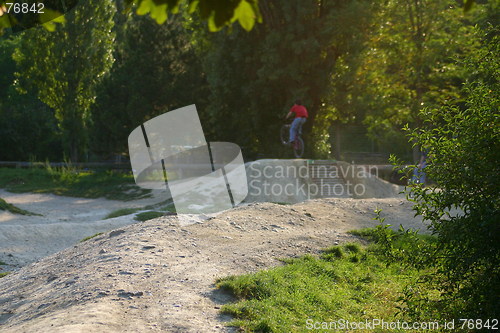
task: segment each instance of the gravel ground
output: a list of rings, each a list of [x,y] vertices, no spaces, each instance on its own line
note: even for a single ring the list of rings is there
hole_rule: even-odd
[[[354,236],[347,234],[349,230],[376,225],[374,209],[381,208],[383,217],[396,228],[401,224],[406,227],[425,229],[420,218],[414,218],[412,204],[400,198],[376,199],[343,199],[314,200],[292,205],[280,205],[268,203],[252,204],[223,212],[211,217],[195,216],[167,216],[140,223],[133,223],[131,216],[124,217],[123,226],[82,243],[72,244],[66,249],[29,264],[0,280],[0,332],[230,332],[235,330],[224,326],[224,322],[230,319],[220,314],[219,307],[232,298],[214,288],[215,278],[255,271],[280,264],[279,258],[315,253],[325,247],[353,240]],[[85,207],[88,213],[94,205],[103,205],[109,210],[109,203],[97,200]],[[65,223],[76,223],[70,215]],[[18,204],[21,208],[29,210],[29,205]]]

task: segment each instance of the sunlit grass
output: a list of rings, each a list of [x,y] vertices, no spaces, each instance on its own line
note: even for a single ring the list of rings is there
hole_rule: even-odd
[[[83,238],[80,242],[84,242],[91,239],[101,235],[104,233],[100,232],[98,233],[97,233],[93,235]]]
[[[28,192],[43,193],[52,193],[58,195],[77,197],[92,198],[104,197],[105,198],[125,201],[147,197],[151,191],[136,186],[132,175],[108,171],[91,172],[78,170],[70,168],[38,168],[22,169],[0,168],[0,188],[4,188],[8,191],[18,193]]]
[[[332,322],[341,319],[358,322],[376,318],[390,322],[395,320],[403,289],[410,282],[416,281],[423,273],[399,263],[388,264],[373,244],[365,246],[355,242],[339,246],[335,246],[324,250],[319,257],[308,255],[298,258],[283,260],[285,265],[253,274],[225,277],[216,282],[217,287],[230,292],[238,298],[237,302],[224,305],[221,311],[234,317],[228,325],[240,327],[245,331],[256,332],[310,332],[306,325],[308,319],[314,322]],[[383,332],[383,330],[373,330],[373,332]]]

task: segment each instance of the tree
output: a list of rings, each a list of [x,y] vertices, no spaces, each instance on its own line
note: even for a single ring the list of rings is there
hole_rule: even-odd
[[[93,151],[101,155],[127,152],[127,138],[131,131],[149,119],[168,111],[191,104],[197,104],[199,111],[203,110],[206,103],[207,85],[204,78],[200,60],[195,52],[192,40],[192,32],[182,16],[170,17],[168,24],[159,25],[148,17],[125,14],[116,14],[120,22],[116,24],[115,61],[109,75],[99,87],[96,103],[92,109],[92,121],[91,132]]]
[[[16,64],[12,58],[13,53],[20,43],[20,37],[16,35],[5,36],[0,45],[0,141],[3,147],[0,151],[0,160],[26,160],[38,158],[59,158],[62,154],[59,135],[53,111],[34,96],[19,93],[15,86],[15,78]]]
[[[111,67],[113,60],[112,54],[114,37],[111,31],[113,24],[113,15],[116,10],[111,0],[100,1],[88,0],[66,15],[66,24],[53,32],[49,32],[43,29],[32,29],[24,32],[21,44],[14,57],[17,63],[19,71],[18,76],[22,88],[26,91],[36,91],[40,100],[55,110],[55,114],[63,135],[63,139],[72,161],[76,161],[87,148],[87,128],[90,116],[89,111],[96,98],[96,87]]]
[[[214,31],[220,30],[223,27],[238,21],[243,28],[250,32],[256,22],[261,22],[262,18],[257,0],[220,0],[216,1],[204,0],[124,0],[128,4],[129,10],[134,5],[138,6],[137,12],[142,15],[148,14],[159,23],[165,23],[169,14],[177,14],[181,9],[193,16],[200,17],[208,22],[209,30]],[[56,11],[47,15],[34,15],[30,19],[31,26],[41,23],[49,22],[56,17],[70,9],[76,4],[78,0],[68,0],[64,1],[56,0],[46,0],[43,2],[53,5],[48,7]],[[5,6],[5,1],[0,1],[0,35],[2,35],[4,29],[12,27],[16,20],[10,15],[6,15]],[[477,0],[465,0],[464,5],[464,12],[469,11]],[[61,9],[61,2],[63,5]]]
[[[408,149],[402,128],[406,124],[415,127],[421,124],[418,111],[424,107],[433,107],[441,104],[445,101],[459,98],[459,91],[464,78],[464,70],[456,66],[453,58],[473,51],[475,47],[475,40],[471,33],[472,24],[464,19],[463,10],[457,6],[455,1],[449,0],[430,1],[426,0],[395,0],[388,2],[386,7],[378,13],[377,24],[368,47],[363,55],[364,60],[359,69],[359,87],[364,90],[359,96],[359,103],[365,106],[366,112],[364,122],[368,128],[370,136],[382,147],[401,154]],[[417,160],[418,148],[415,146],[413,159]]]
[[[322,157],[328,154],[327,133],[330,119],[336,110],[325,102],[332,90],[331,82],[337,63],[350,52],[350,56],[355,57],[360,39],[369,19],[368,1],[324,1],[314,2],[275,0],[260,3],[264,23],[255,27],[250,33],[237,28],[231,31],[207,35],[204,64],[211,90],[209,113],[213,135],[219,140],[230,140],[241,145],[249,156],[271,154],[275,155],[284,151],[276,138],[284,116],[296,98],[301,98],[310,111],[310,117],[305,127],[310,139],[312,153]]]

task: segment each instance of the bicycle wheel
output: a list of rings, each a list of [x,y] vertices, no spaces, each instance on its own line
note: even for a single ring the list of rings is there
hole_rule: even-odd
[[[300,158],[303,156],[304,150],[304,142],[302,138],[301,137],[297,137],[296,142],[294,142],[293,146],[294,154],[296,158]]]
[[[289,137],[290,125],[289,125],[286,124],[281,127],[280,134],[281,143],[285,145],[287,145],[289,142]]]

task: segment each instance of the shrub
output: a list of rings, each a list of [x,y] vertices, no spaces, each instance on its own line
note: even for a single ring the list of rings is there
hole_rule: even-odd
[[[456,318],[498,318],[500,314],[500,222],[499,218],[500,188],[499,178],[500,142],[499,104],[500,40],[497,27],[495,33],[484,39],[483,47],[465,62],[465,68],[470,69],[470,80],[464,85],[465,105],[447,105],[435,110],[422,110],[421,117],[426,120],[423,127],[410,132],[411,139],[429,152],[429,164],[426,169],[428,176],[437,184],[429,189],[417,184],[410,189],[409,196],[416,204],[414,208],[418,214],[431,223],[430,228],[437,236],[436,252],[433,256],[432,264],[436,269],[429,281],[440,290],[443,300],[430,306],[439,314]],[[408,292],[407,303],[409,307],[416,299],[416,295]]]

